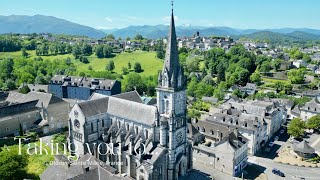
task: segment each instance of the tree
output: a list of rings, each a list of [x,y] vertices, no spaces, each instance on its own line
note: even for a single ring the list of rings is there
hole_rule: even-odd
[[[164,48],[163,41],[160,40],[156,45],[155,49],[157,54],[157,57],[160,59],[164,59],[165,57],[165,53]]]
[[[312,129],[318,129],[319,131],[320,127],[320,115],[315,115],[308,119],[307,124],[306,123],[307,128]]]
[[[19,135],[22,136],[24,135],[22,125],[20,122],[19,127]]]
[[[26,94],[27,94],[31,91],[30,88],[26,85],[22,86],[22,87],[19,91],[19,93]]]
[[[77,44],[73,46],[72,51],[73,56],[77,59],[80,57],[81,53],[81,49],[80,45]]]
[[[141,65],[139,62],[136,62],[134,65],[134,71],[137,73],[143,72]]]
[[[128,62],[128,69],[130,70],[132,67],[130,62]]]
[[[129,73],[128,68],[126,67],[122,67],[122,74],[125,75]]]
[[[106,70],[111,71],[113,71],[115,68],[114,61],[110,60],[112,61],[109,61],[106,67]]]
[[[85,64],[88,64],[89,62],[88,58],[83,56],[80,56],[79,60],[81,60],[79,61]]]
[[[29,54],[27,53],[25,48],[24,48],[20,51],[22,51],[22,56],[26,58],[27,58]]]
[[[304,134],[305,126],[305,122],[303,121],[299,118],[295,118],[293,119],[292,119],[288,126],[288,134],[296,138],[300,137]]]
[[[103,49],[103,53],[105,58],[113,57],[112,56],[113,51],[112,47],[105,45]]]
[[[136,89],[137,90],[139,94],[143,94],[143,92],[146,92],[147,88],[147,87],[142,78],[139,74],[135,73],[131,73],[126,76],[125,77],[123,81],[123,91],[126,92],[131,91]]]
[[[11,79],[7,79],[4,86],[5,86],[5,89],[12,90],[16,89],[16,85],[14,81]]]
[[[87,44],[88,43],[83,43],[81,49],[81,54],[87,56],[91,55],[92,53],[92,49],[91,45]]]
[[[280,59],[276,59],[274,60],[273,60],[271,64],[273,69],[276,71],[278,71],[280,69],[282,60]]]
[[[108,34],[106,37],[107,40],[115,40],[115,36],[112,34]]]
[[[103,45],[98,45],[97,47],[96,45],[95,52],[96,56],[99,58],[104,58],[104,49]]]
[[[225,70],[224,65],[221,61],[217,66],[217,82],[220,83],[221,81],[225,81]]]
[[[137,34],[134,38],[136,40],[143,40],[144,39],[142,35],[141,34]]]
[[[304,82],[304,77],[306,73],[305,69],[303,68],[299,69],[293,69],[288,72],[288,78],[292,84],[303,84]]]
[[[262,80],[259,72],[254,72],[250,77],[250,81],[258,85],[260,85]]]
[[[28,158],[28,154],[25,153],[25,151],[22,151],[22,155],[19,155],[18,147],[16,146],[12,146],[14,147],[10,147],[10,151],[4,150],[0,152],[0,175],[1,179],[23,179],[27,177],[26,166],[27,168]]]

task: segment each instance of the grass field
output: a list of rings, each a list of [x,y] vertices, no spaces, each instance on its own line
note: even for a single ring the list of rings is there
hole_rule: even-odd
[[[267,78],[263,77],[262,80],[266,83],[273,83],[273,84],[277,82],[280,82],[285,83],[289,81],[287,80],[283,80],[277,79]]]
[[[157,74],[158,70],[161,70],[163,65],[163,61],[156,57],[156,53],[154,52],[134,51],[136,52],[128,53],[126,52],[119,54],[112,58],[106,58],[98,59],[94,54],[88,57],[89,62],[91,63],[87,64],[81,63],[80,61],[75,59],[73,55],[69,54],[52,56],[40,56],[45,60],[64,60],[69,57],[76,66],[78,72],[85,72],[89,71],[88,68],[90,65],[94,71],[105,71],[105,68],[109,61],[113,60],[115,64],[115,68],[114,72],[119,73],[117,74],[122,74],[122,67],[128,67],[128,63],[130,62],[133,69],[135,63],[138,62],[141,64],[143,70],[145,70],[140,74],[143,76],[148,76]],[[22,58],[20,50],[17,52],[3,53],[2,51],[0,54],[0,58],[11,58],[15,59],[18,58]],[[36,57],[35,51],[27,51],[29,55],[28,59],[32,59]]]

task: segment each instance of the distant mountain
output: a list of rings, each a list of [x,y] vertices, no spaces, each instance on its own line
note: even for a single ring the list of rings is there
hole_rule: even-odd
[[[320,40],[320,35],[313,34],[305,32],[300,31],[296,31],[288,33],[283,33],[267,31],[258,31],[260,32],[256,32],[249,34],[235,36],[236,39],[241,38],[249,39],[254,40],[266,41],[272,43],[272,44],[276,44],[289,45],[293,43],[304,43],[308,41],[315,40]]]
[[[9,33],[21,33],[25,34],[30,33],[49,33],[58,34],[77,35],[86,36],[94,38],[100,38],[105,36],[105,33],[99,30],[86,26],[81,25],[62,19],[50,16],[37,15],[33,16],[15,15],[9,16],[0,16],[0,34]]]

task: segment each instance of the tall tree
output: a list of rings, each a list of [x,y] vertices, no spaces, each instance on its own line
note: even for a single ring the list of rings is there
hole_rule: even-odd
[[[305,124],[304,121],[303,121],[299,118],[296,118],[292,119],[288,126],[288,134],[296,138],[301,137],[304,133],[305,128]]]

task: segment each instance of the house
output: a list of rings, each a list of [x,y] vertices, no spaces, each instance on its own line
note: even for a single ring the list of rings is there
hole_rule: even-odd
[[[232,176],[239,176],[247,165],[248,155],[248,148],[247,144],[248,140],[235,129],[232,131],[228,131],[225,137],[222,138],[218,141],[212,141],[206,138],[206,143],[197,144],[193,146],[193,156],[194,160],[202,164],[207,166],[208,168],[212,167],[212,168]]]
[[[293,67],[294,66],[297,68],[306,67],[308,64],[303,60],[295,60],[297,61],[293,61],[292,65],[293,63]]]
[[[0,137],[11,135],[18,135],[21,127],[24,132],[31,129],[37,129],[45,134],[53,133],[60,129],[68,126],[67,121],[68,120],[69,104],[61,99],[51,94],[39,92],[32,92],[32,91],[27,94],[23,94],[15,92],[10,92],[6,100],[1,103],[0,112],[0,120],[1,124],[0,129]]]
[[[256,115],[252,115],[243,113],[238,110],[230,108],[231,109],[220,109],[220,112],[211,114],[207,117],[203,116],[199,121],[196,120],[192,122],[193,127],[194,126],[209,139],[215,139],[220,140],[228,134],[231,130],[237,129],[242,135],[248,139],[248,153],[253,155],[257,153],[268,139],[267,130],[267,125],[264,119]]]
[[[254,95],[256,93],[257,89],[257,88],[256,84],[251,83],[247,83],[246,86],[242,87],[240,87],[240,91],[243,93],[245,93],[249,95]]]
[[[29,126],[26,124],[24,129],[27,129],[33,126],[36,128],[41,128],[44,134],[48,134],[56,131],[60,129],[68,126],[68,116],[70,108],[68,103],[57,97],[52,94],[32,91],[27,94],[23,94],[15,92],[11,92],[6,100],[9,104],[9,106],[16,104],[21,104],[33,102],[36,102],[33,109],[35,109],[34,113],[36,118],[33,125],[29,124]],[[16,116],[20,116],[18,112]],[[22,121],[22,125],[24,128],[24,124]]]
[[[313,64],[309,64],[308,66],[307,64],[307,69],[313,72],[314,73],[317,68],[318,70],[318,66]]]
[[[119,81],[115,80],[111,80],[99,78],[92,78],[72,76],[55,75],[50,81],[48,89],[49,93],[53,93],[55,95],[60,98],[66,98],[84,100],[88,100],[91,95],[95,92],[106,95],[110,95],[109,96],[121,93],[121,84]]]
[[[201,100],[205,102],[212,103],[210,104],[214,104],[218,103],[219,99],[218,101],[218,98],[210,97],[202,97],[202,99]]]
[[[305,121],[312,117],[313,116],[320,114],[320,98],[319,96],[314,98],[309,102],[308,102],[303,106],[300,108],[300,118],[304,120]]]

